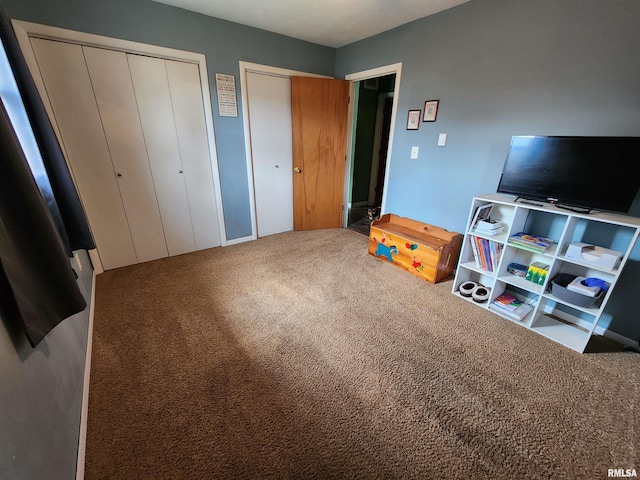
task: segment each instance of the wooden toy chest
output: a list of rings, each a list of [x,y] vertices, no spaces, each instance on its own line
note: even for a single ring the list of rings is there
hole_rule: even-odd
[[[452,275],[457,263],[463,235],[434,226],[392,214],[385,214],[378,220],[371,223],[368,252],[380,260],[391,263],[411,273],[432,283],[437,283]]]

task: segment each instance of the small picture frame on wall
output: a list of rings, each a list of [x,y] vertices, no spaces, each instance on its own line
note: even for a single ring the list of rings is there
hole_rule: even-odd
[[[419,129],[421,110],[409,110],[408,114],[407,125],[406,129],[409,130],[417,130]]]
[[[439,104],[439,100],[428,100],[425,102],[423,122],[435,122],[437,117],[438,108]]]

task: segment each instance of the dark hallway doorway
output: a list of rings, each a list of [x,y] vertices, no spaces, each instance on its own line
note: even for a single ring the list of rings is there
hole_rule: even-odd
[[[353,166],[351,172],[350,206],[347,227],[368,235],[370,223],[380,212],[383,195],[393,103],[393,93],[395,85],[395,74],[360,81],[357,87],[358,91],[356,109],[355,146],[353,152]]]

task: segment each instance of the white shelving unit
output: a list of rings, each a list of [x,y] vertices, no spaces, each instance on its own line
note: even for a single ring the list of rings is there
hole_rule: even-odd
[[[454,294],[486,310],[492,301],[506,290],[533,306],[533,310],[520,321],[513,320],[492,308],[492,312],[576,351],[583,352],[598,323],[623,268],[640,234],[640,218],[608,213],[577,213],[548,204],[535,204],[516,202],[514,197],[497,194],[477,196],[473,199],[454,283]],[[611,284],[603,297],[590,307],[580,307],[551,294],[551,282],[555,276],[562,273],[588,277],[597,277]],[[580,242],[616,251],[622,254],[621,261],[612,269],[602,268],[586,261],[567,258],[566,254],[570,244]],[[502,244],[502,254],[495,271],[487,271],[477,265],[472,248],[473,237],[480,237]],[[500,221],[505,227],[504,233],[494,236],[488,236],[469,230],[477,208],[492,203],[491,218]],[[507,272],[507,266],[512,263],[517,263],[527,266],[535,262],[541,262],[550,266],[548,275],[542,286]],[[509,236],[521,231],[531,234],[554,239],[554,245],[543,253],[531,251],[508,242]],[[465,281],[473,281],[491,289],[489,300],[483,303],[474,302],[471,298],[460,295],[458,288]]]

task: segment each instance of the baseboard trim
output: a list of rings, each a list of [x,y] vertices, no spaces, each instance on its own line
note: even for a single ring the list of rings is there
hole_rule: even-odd
[[[606,337],[617,342],[622,344],[626,346],[632,346],[639,347],[639,342],[619,334],[605,329],[602,327],[596,327],[595,333]]]
[[[254,240],[258,239],[257,238],[256,236],[250,235],[252,236],[243,237],[235,239],[229,240],[227,240],[226,245],[227,246],[243,243]]]
[[[96,273],[94,269],[93,275],[91,292],[89,320],[84,374],[82,402],[78,450],[76,472],[76,480],[84,480],[87,430],[89,392],[93,329],[95,299],[96,277]]]

